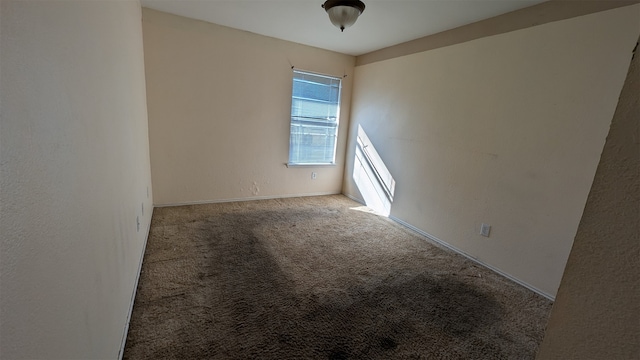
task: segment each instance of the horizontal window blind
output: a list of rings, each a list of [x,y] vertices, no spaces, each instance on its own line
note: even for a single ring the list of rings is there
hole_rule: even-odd
[[[338,118],[340,102],[341,78],[333,77],[295,70],[294,69],[292,97],[289,160],[289,164],[335,164],[335,154],[338,131]]]

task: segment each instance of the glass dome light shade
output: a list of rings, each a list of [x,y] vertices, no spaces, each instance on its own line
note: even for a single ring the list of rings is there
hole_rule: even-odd
[[[342,1],[338,0],[328,0],[323,5],[333,25],[341,29],[341,31],[353,25],[364,10],[365,6],[361,1],[345,0]]]

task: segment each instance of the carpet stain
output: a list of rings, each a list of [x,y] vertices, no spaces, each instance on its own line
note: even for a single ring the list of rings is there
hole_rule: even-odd
[[[397,347],[397,343],[392,338],[386,337],[382,337],[384,338],[379,339],[379,346],[384,350],[388,350],[393,349]]]
[[[342,196],[324,196],[299,199],[284,199],[155,209],[124,355],[125,359],[184,358],[249,359],[533,359],[542,337],[551,302],[462,257],[437,247],[389,220],[369,213],[349,210],[357,204]]]
[[[328,359],[333,360],[346,360],[350,358],[348,353],[342,350],[338,349],[339,350],[332,350],[329,355],[328,358]]]

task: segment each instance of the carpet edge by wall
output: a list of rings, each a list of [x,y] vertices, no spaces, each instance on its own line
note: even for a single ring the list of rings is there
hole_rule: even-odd
[[[461,255],[477,264],[482,266],[538,294],[552,301],[555,301],[555,297],[503,271],[480,260],[451,245],[445,241],[438,238],[394,216],[389,216],[390,219],[397,223],[422,236],[439,246],[442,246],[460,255]]]
[[[283,198],[306,197],[318,196],[335,195],[340,195],[340,192],[320,192],[316,193],[294,194],[280,195],[266,196],[246,197],[240,198],[218,199],[195,201],[182,202],[174,203],[168,203],[154,204],[154,208],[159,207],[186,206],[191,205],[213,204],[216,203],[239,202],[261,200],[279,199]]]
[[[147,225],[147,229],[145,238],[143,244],[141,253],[137,272],[129,308],[125,325],[120,349],[118,355],[118,359],[122,360],[123,358],[127,337],[132,315],[140,277],[146,248],[150,233],[151,223],[151,219]],[[153,217],[153,207],[151,210],[151,217]]]

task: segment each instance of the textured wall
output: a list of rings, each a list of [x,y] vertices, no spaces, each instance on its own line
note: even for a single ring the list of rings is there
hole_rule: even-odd
[[[347,194],[357,197],[362,196],[353,179],[357,127],[362,126],[396,182],[391,215],[418,228],[551,296],[555,295],[571,248],[630,59],[629,54],[639,33],[639,5],[627,7],[551,23],[406,56],[356,67],[344,189]],[[490,238],[479,236],[480,223],[492,224]]]
[[[0,358],[7,359],[116,359],[120,349],[152,209],[149,159],[140,4],[134,1],[4,1],[0,2],[0,71],[2,75],[0,86],[0,332]]]
[[[546,334],[538,355],[538,359],[640,359],[640,156],[640,54],[636,51],[627,76],[586,205],[547,328]]]
[[[351,82],[355,57],[348,56],[144,8],[143,25],[148,98],[151,159],[155,204],[167,204],[341,192],[350,105]],[[343,81],[339,134],[335,166],[286,168],[284,164],[288,161],[292,76],[291,65],[299,69],[339,76],[348,75]],[[312,180],[310,172],[317,172],[317,179]]]

